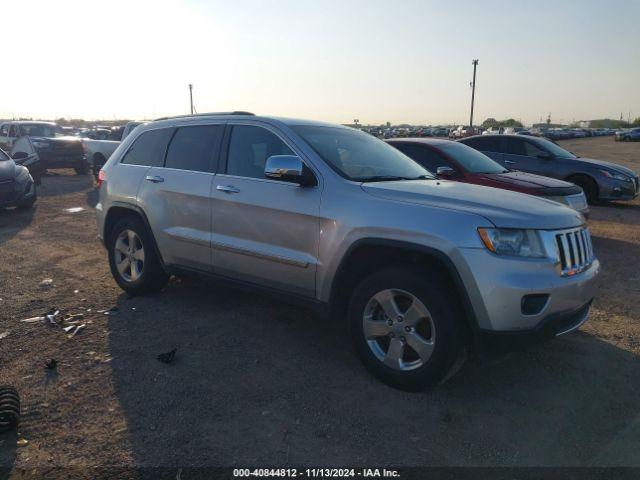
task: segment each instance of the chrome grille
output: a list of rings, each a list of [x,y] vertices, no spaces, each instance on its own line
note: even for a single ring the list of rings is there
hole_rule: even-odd
[[[590,266],[594,259],[593,249],[590,234],[587,227],[555,232],[555,240],[558,251],[558,258],[560,269],[561,276],[569,276],[574,275],[584,270]]]

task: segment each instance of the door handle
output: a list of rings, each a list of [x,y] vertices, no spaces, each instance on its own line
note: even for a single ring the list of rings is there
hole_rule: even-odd
[[[160,183],[164,182],[164,178],[159,176],[155,176],[149,175],[145,177],[145,180],[155,183]]]
[[[507,164],[514,164],[517,162],[513,161],[505,160],[504,163]]]
[[[233,186],[227,185],[228,186],[220,185],[219,185],[215,188],[219,191],[221,191],[227,193],[239,193],[240,191],[239,189]]]

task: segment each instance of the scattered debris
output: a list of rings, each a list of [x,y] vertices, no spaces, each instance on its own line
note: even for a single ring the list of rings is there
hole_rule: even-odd
[[[46,278],[41,281],[39,285],[42,288],[50,288],[52,285],[53,287],[53,279],[49,278]]]
[[[80,324],[82,325],[77,325],[73,331],[68,337],[70,339],[74,337],[78,332],[86,327],[86,324]]]
[[[55,309],[51,309],[46,315],[46,317],[50,324],[56,326],[58,325],[56,318],[59,315],[60,311]]]
[[[51,370],[55,370],[57,367],[57,360],[52,358],[48,360],[45,365],[46,369]]]
[[[0,333],[0,339],[6,338],[9,335],[10,331],[7,331]]]
[[[26,319],[20,320],[21,322],[28,323],[34,323],[46,320],[44,316],[36,316],[38,317],[33,317]]]
[[[72,213],[77,213],[82,211],[85,209],[82,207],[71,207],[73,208],[68,208],[64,209],[65,212]]]
[[[76,294],[80,293],[79,292],[78,288],[77,290],[76,288],[73,293]]]
[[[163,363],[169,364],[172,363],[175,357],[176,351],[177,353],[177,348],[175,348],[170,351],[165,353],[159,354],[156,358]]]
[[[16,445],[20,447],[25,446],[29,443],[28,440],[27,440],[23,438],[19,438],[21,439],[17,440]]]
[[[106,315],[117,315],[119,312],[119,308],[117,307],[113,307],[109,309],[97,310],[97,313],[102,313]]]
[[[9,385],[0,385],[0,433],[17,428],[20,417],[20,398],[15,388]]]
[[[67,333],[76,327],[76,325],[70,325],[66,327],[63,327],[63,331],[64,329],[65,333]]]

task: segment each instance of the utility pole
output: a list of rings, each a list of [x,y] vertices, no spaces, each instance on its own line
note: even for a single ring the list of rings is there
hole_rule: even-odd
[[[189,88],[190,100],[190,108],[191,114],[192,116],[194,112],[193,103],[193,99],[192,92],[193,86],[190,82],[190,84],[188,84]]]
[[[470,122],[470,127],[473,127],[473,121],[474,101],[475,97],[476,77],[476,70],[478,63],[478,59],[474,59],[472,62],[473,66],[473,72],[472,93],[471,105]]]

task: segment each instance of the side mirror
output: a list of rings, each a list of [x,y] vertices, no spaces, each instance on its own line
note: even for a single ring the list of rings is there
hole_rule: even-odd
[[[311,171],[305,166],[300,157],[293,155],[275,155],[268,158],[266,162],[264,171],[265,177],[269,178],[298,184],[301,186],[315,186],[316,182],[315,178]]]
[[[438,166],[436,172],[438,176],[443,177],[452,177],[456,175],[456,171],[452,168],[447,166],[440,166],[439,168]]]
[[[551,154],[547,152],[542,152],[537,155],[537,158],[544,160],[549,160],[553,158]]]
[[[13,154],[12,157],[13,160],[22,160],[27,158],[28,156],[29,155],[25,152],[18,151]]]

